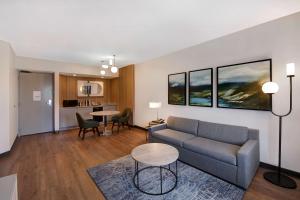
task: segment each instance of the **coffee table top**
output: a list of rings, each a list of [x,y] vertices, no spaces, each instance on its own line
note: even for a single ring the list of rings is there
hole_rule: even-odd
[[[161,166],[170,164],[174,162],[178,159],[179,155],[179,153],[177,149],[169,145],[161,143],[147,143],[149,144],[144,144],[134,148],[131,153],[131,155],[133,159],[141,163],[153,166]]]

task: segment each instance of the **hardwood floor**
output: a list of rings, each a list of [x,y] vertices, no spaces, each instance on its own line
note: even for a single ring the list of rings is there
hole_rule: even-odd
[[[105,199],[85,170],[88,168],[124,156],[130,153],[135,146],[145,143],[145,132],[138,129],[133,129],[129,130],[125,129],[118,134],[106,137],[100,137],[87,134],[85,140],[83,141],[77,137],[78,130],[66,131],[59,134],[54,134],[48,133],[22,137],[18,139],[12,151],[8,154],[0,157],[0,177],[15,173],[19,174],[18,175],[19,200],[64,200],[68,199],[77,200],[84,200]],[[279,199],[292,200],[300,199],[300,181],[297,179],[298,189],[294,190],[285,189],[277,187],[269,183],[262,178],[262,174],[266,169],[259,168],[257,174],[245,195],[244,199],[249,200],[260,200]]]

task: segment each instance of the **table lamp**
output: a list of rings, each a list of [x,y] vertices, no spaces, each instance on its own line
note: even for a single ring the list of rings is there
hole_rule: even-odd
[[[264,174],[264,178],[270,182],[281,187],[287,188],[294,189],[298,186],[297,185],[295,181],[289,177],[281,173],[281,150],[282,130],[282,118],[289,115],[291,113],[292,109],[292,79],[295,75],[295,65],[294,63],[290,63],[286,65],[286,74],[289,79],[290,85],[290,102],[289,111],[285,114],[277,114],[271,110],[272,114],[278,117],[279,117],[279,145],[278,164],[278,168],[276,172],[265,172]],[[279,89],[277,83],[273,82],[266,82],[262,87],[262,91],[265,93],[271,95],[277,93]]]
[[[152,109],[156,109],[157,111],[157,120],[159,120],[158,113],[159,108],[161,108],[162,103],[160,102],[149,102],[149,108]]]

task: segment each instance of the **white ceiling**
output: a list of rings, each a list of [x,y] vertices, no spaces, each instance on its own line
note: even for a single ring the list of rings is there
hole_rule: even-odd
[[[216,38],[284,16],[300,11],[300,0],[176,0],[45,0],[0,0],[0,39],[11,43],[17,55],[22,56],[48,59],[88,65],[98,65],[102,58],[113,54],[117,54],[116,61],[118,66],[134,63],[138,63]]]

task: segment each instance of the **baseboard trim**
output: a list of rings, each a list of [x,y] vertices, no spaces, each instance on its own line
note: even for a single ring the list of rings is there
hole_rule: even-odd
[[[10,150],[2,153],[0,154],[0,158],[6,156],[14,149],[15,145],[19,139],[19,136],[17,135],[13,143],[13,145],[12,145]]]
[[[292,176],[296,178],[300,178],[300,173],[298,172],[283,168],[282,169],[281,168],[282,172],[288,175]],[[267,163],[261,162],[260,163],[260,167],[267,169],[269,169],[275,171],[279,168],[278,167]]]

